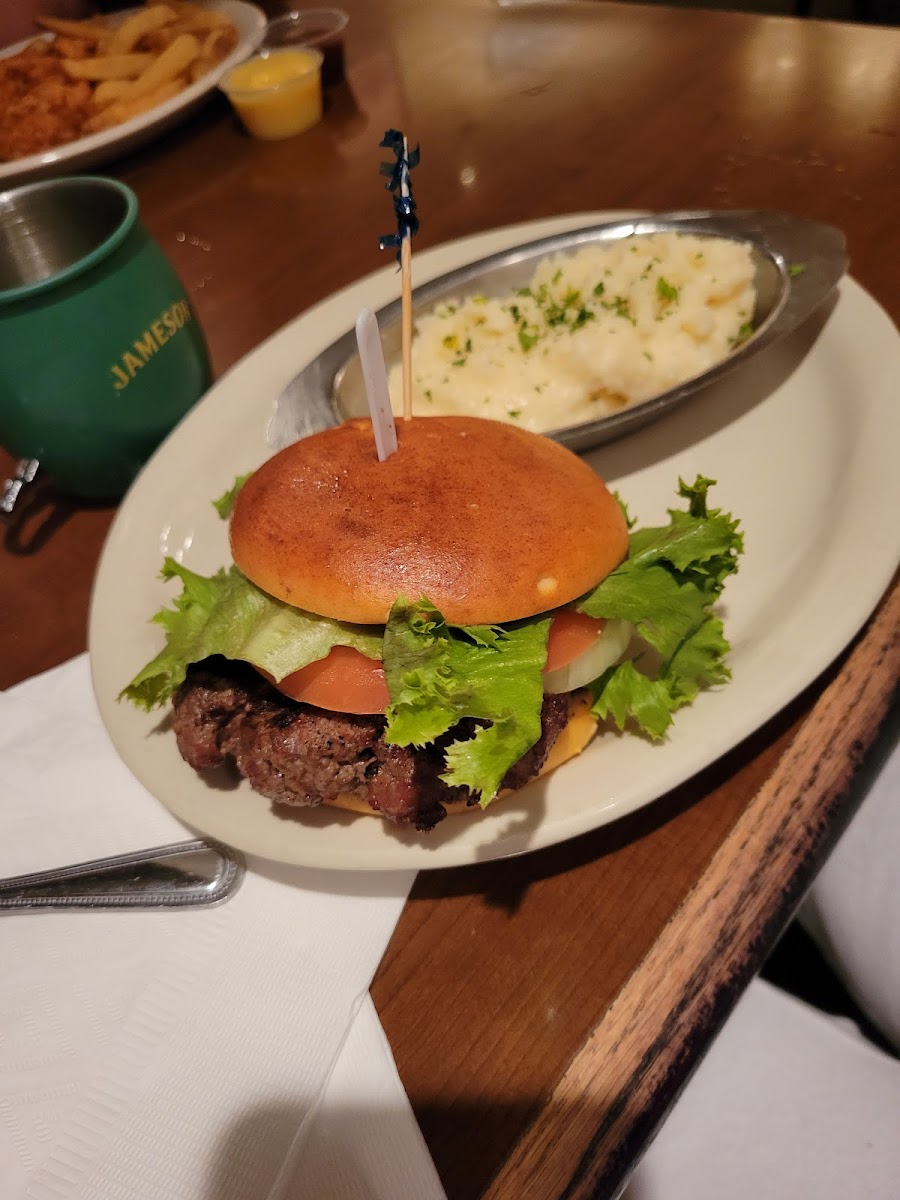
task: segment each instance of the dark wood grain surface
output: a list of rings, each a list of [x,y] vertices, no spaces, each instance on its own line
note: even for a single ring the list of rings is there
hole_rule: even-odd
[[[839,225],[847,234],[853,274],[896,319],[900,316],[900,31],[828,23],[604,3],[501,7],[485,0],[353,0],[347,48],[348,84],[331,94],[325,122],[298,140],[267,144],[246,139],[219,99],[165,139],[105,169],[136,188],[144,221],[182,275],[208,339],[217,375],[311,304],[383,264],[376,237],[390,228],[390,206],[377,178],[378,140],[388,126],[401,127],[424,148],[415,184],[422,225],[416,249],[498,225],[566,212],[608,209],[781,208]],[[630,979],[652,988],[648,975],[688,898],[705,902],[744,822],[757,817],[763,794],[777,813],[805,779],[785,751],[811,728],[808,715],[826,686],[850,687],[840,662],[780,716],[697,778],[643,811],[584,838],[515,861],[420,875],[372,990],[404,1080],[451,1200],[480,1197],[497,1176],[493,1196],[612,1194],[665,1107],[666,1087],[651,1088],[627,1129],[615,1126],[628,1154],[602,1167],[590,1155],[576,1194],[560,1165],[534,1174],[533,1147],[559,1135],[576,1092],[603,1070],[609,1016],[641,1002]],[[91,578],[112,508],[79,506],[45,491],[34,496],[0,548],[0,686],[7,686],[83,650]],[[773,868],[756,919],[736,932],[726,987],[718,993],[718,1020],[777,933],[849,810],[843,773],[828,800],[825,832],[813,838],[804,824],[790,827],[786,874]],[[669,1092],[688,1073],[715,1025],[700,1021],[678,1027]],[[579,1114],[578,1137],[609,1127],[611,1093],[597,1088]],[[871,719],[856,741],[866,745],[890,684],[874,671],[865,697]],[[634,1067],[653,1039],[639,1030],[616,1069]],[[896,607],[886,607],[888,629],[868,630],[863,646],[896,637]],[[666,969],[675,995],[687,986],[687,958]],[[719,901],[722,921],[740,898],[730,893]],[[838,709],[832,704],[817,736],[825,737]]]

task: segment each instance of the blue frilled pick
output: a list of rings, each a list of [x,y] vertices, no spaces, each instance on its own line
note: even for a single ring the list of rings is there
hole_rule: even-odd
[[[393,204],[398,232],[379,237],[380,249],[396,248],[398,262],[401,257],[400,249],[404,238],[411,237],[418,231],[419,222],[411,189],[410,171],[420,162],[420,149],[418,145],[404,156],[404,138],[402,132],[389,128],[379,146],[391,149],[396,157],[395,163],[381,163],[379,173],[388,178],[386,189],[394,193]],[[404,182],[408,195],[402,195]]]

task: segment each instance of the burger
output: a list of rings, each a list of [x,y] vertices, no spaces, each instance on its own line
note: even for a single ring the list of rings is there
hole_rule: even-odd
[[[622,503],[584,461],[557,443],[509,424],[460,416],[418,417],[398,423],[398,450],[379,462],[370,421],[353,420],[295,442],[236,484],[215,506],[228,520],[233,564],[206,578],[167,558],[162,575],[182,581],[182,595],[153,618],[166,631],[166,645],[124,690],[122,696],[148,710],[172,702],[174,731],[182,757],[200,773],[229,762],[259,792],[281,806],[332,805],[427,831],[451,812],[479,810],[583,750],[602,719],[652,738],[663,738],[674,712],[704,688],[727,680],[726,643],[714,606],[726,578],[736,567],[742,538],[732,517],[707,506],[708,478],[678,486],[684,504],[662,527],[634,530]]]

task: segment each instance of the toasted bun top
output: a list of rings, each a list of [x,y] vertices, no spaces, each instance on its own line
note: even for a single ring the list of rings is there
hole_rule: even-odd
[[[551,440],[505,423],[452,415],[397,421],[399,450],[379,463],[369,420],[354,420],[300,440],[278,453],[249,478],[238,494],[231,520],[231,549],[238,568],[262,590],[299,608],[338,620],[383,624],[398,596],[418,601],[424,594],[452,624],[502,623],[567,604],[593,587],[626,556],[628,531],[618,505],[598,476],[577,456]]]

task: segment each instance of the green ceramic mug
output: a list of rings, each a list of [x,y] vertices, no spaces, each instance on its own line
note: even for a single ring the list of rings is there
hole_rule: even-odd
[[[37,459],[60,487],[84,498],[119,498],[156,446],[210,385],[210,367],[205,342],[182,285],[167,259],[139,222],[137,196],[123,184],[105,177],[71,177],[36,183],[0,193],[0,443],[16,458]]]

